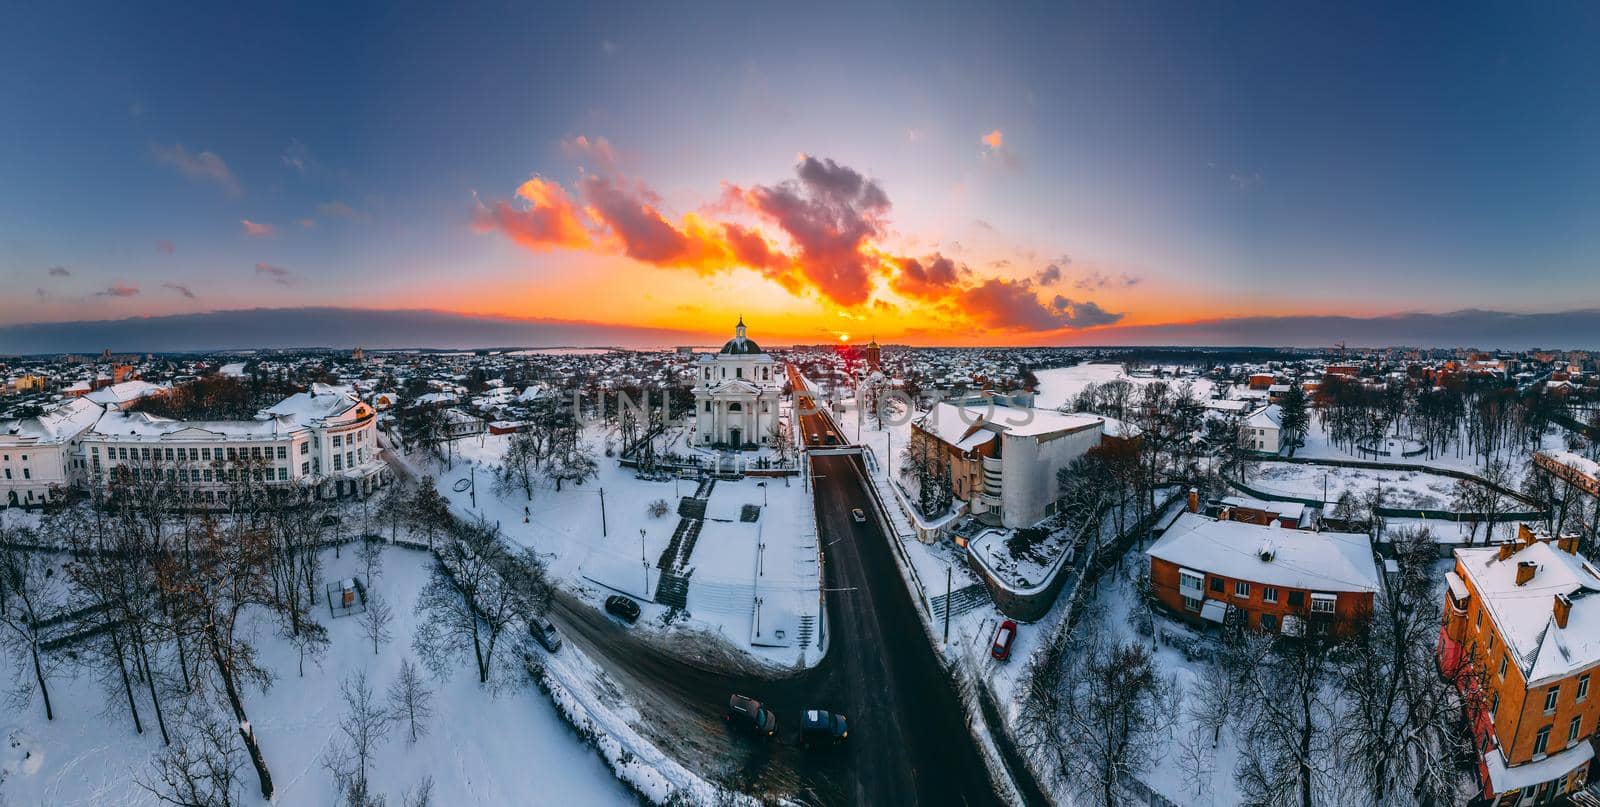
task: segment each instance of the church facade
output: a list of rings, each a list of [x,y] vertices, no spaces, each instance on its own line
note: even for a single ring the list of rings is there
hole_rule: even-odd
[[[716,353],[703,355],[696,363],[695,410],[695,445],[738,449],[751,448],[769,441],[779,419],[779,405],[782,383],[782,369],[775,360],[746,335],[746,327],[741,317],[735,329],[735,336]]]

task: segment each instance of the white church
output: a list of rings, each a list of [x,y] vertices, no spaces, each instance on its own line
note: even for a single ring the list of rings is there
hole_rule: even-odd
[[[736,449],[753,448],[769,440],[779,419],[779,403],[783,381],[781,366],[746,335],[746,327],[741,316],[734,335],[716,354],[705,354],[696,363],[695,409],[696,417],[696,444]]]

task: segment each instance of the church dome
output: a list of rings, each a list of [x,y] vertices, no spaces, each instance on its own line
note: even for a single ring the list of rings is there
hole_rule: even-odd
[[[756,342],[747,338],[733,338],[724,344],[719,353],[725,355],[755,355],[765,353]]]
[[[722,355],[757,355],[765,353],[757,343],[746,337],[746,328],[741,315],[735,330],[735,337],[726,342],[718,353]]]

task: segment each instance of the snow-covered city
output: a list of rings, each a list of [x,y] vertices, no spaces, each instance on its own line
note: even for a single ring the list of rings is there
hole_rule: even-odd
[[[1439,7],[1370,3],[765,3],[115,4],[18,5],[0,23],[0,502],[0,807],[377,807],[631,805],[692,807],[1600,807],[1600,250],[1599,13],[1580,3]]]

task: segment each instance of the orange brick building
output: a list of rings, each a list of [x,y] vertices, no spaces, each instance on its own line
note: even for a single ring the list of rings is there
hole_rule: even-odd
[[[1339,633],[1370,613],[1380,580],[1367,537],[1363,534],[1306,531],[1240,521],[1212,519],[1192,512],[1181,515],[1149,550],[1153,593],[1166,609],[1180,619],[1198,625],[1233,623],[1252,630],[1295,633],[1301,630]]]
[[[1439,649],[1440,671],[1454,679],[1462,691],[1477,748],[1484,796],[1499,807],[1549,804],[1585,786],[1595,753],[1594,742],[1600,714],[1600,573],[1593,564],[1577,553],[1578,537],[1549,538],[1522,524],[1517,543],[1455,550],[1455,569],[1446,575],[1448,584]]]

